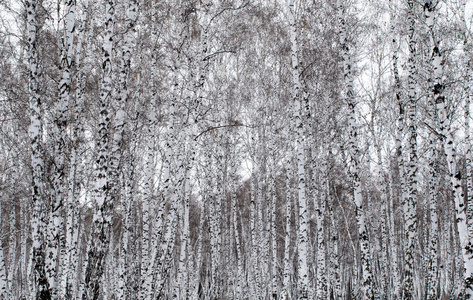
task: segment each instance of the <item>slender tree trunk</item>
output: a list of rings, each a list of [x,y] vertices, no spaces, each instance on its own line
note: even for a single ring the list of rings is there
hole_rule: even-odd
[[[222,195],[219,183],[223,183],[222,176],[219,168],[215,168],[214,171],[216,173],[212,179],[210,180],[211,184],[210,186],[212,191],[210,196],[209,217],[211,253],[211,270],[210,295],[212,299],[221,297],[221,291],[222,287],[220,283],[220,279],[223,274],[221,266],[221,230],[219,214],[221,206],[220,203]],[[211,164],[218,166],[222,162],[212,157],[210,158]],[[214,149],[213,153],[219,151]]]
[[[242,286],[244,283],[244,268],[243,263],[244,263],[242,255],[243,255],[241,244],[241,240],[238,228],[238,212],[237,205],[238,207],[235,182],[236,178],[233,178],[231,184],[231,191],[232,218],[233,222],[232,226],[233,234],[235,241],[235,251],[237,264],[236,293],[235,292],[236,299],[243,299],[243,293]]]
[[[78,282],[79,280],[78,289],[78,294],[83,300],[83,296],[86,292],[86,281],[88,261],[88,253],[89,253],[91,249],[90,234],[87,233],[87,230],[83,229],[82,231],[81,240],[85,241],[86,246],[86,250],[84,254],[82,256],[81,267],[81,271],[78,275]],[[85,226],[85,218],[84,213],[80,213],[80,221],[83,226]],[[94,230],[92,226],[91,231]]]
[[[392,46],[393,56],[392,54],[395,100],[395,105],[399,108],[398,115],[395,139],[395,153],[394,166],[398,166],[398,175],[400,184],[399,193],[400,194],[399,201],[401,206],[405,201],[405,191],[404,164],[404,160],[402,154],[402,134],[404,126],[404,105],[401,92],[401,82],[398,70],[398,51],[397,36],[395,32],[395,23],[394,12],[391,15],[391,26]],[[390,231],[391,253],[391,265],[393,285],[393,290],[392,294],[394,299],[400,298],[401,287],[400,276],[400,271],[398,263],[398,242],[395,224],[395,213],[393,185],[393,177],[391,174],[391,184],[390,188],[391,192],[390,203],[390,208],[391,212],[390,217]],[[391,8],[392,12],[395,8]]]
[[[189,224],[190,188],[190,174],[191,170],[189,165],[186,168],[186,175],[184,187],[184,197],[181,210],[182,214],[181,241],[179,258],[177,276],[177,282],[174,288],[175,289],[173,297],[175,299],[188,299],[188,282],[187,267],[188,255],[187,257],[188,250],[188,246],[190,238],[189,233]]]
[[[464,43],[465,43],[465,49],[464,50],[466,58],[466,75],[465,90],[466,94],[465,105],[465,132],[466,152],[465,156],[467,193],[466,214],[467,221],[468,231],[470,238],[473,238],[473,177],[472,156],[471,149],[472,147],[470,133],[470,104],[473,97],[473,59],[468,56],[469,54],[467,50],[472,48],[473,43],[466,39]]]
[[[437,264],[438,260],[438,227],[437,204],[437,199],[439,180],[438,181],[439,163],[439,159],[437,154],[438,150],[436,145],[437,143],[437,137],[431,132],[429,139],[429,183],[428,188],[429,192],[430,220],[430,231],[428,245],[429,245],[427,257],[428,257],[426,275],[427,299],[437,299],[438,281],[438,268]],[[424,14],[426,19],[426,23],[432,35],[432,39],[433,47],[436,48],[436,42],[434,38],[434,22],[436,6],[438,5],[438,1],[426,1],[424,5]],[[432,123],[432,128],[437,128],[437,121],[435,109],[435,103],[431,93],[429,93],[428,106],[428,113]],[[433,84],[429,84],[429,90],[433,91]],[[436,80],[429,80],[432,83]]]
[[[184,158],[181,152],[176,153],[174,152],[179,146],[178,141],[182,141],[182,136],[176,128],[176,103],[174,100],[171,104],[169,126],[169,130],[167,140],[165,159],[165,169],[163,183],[164,181],[164,197],[171,202],[171,207],[168,213],[166,221],[166,230],[163,241],[161,243],[160,256],[157,262],[157,278],[155,290],[158,297],[163,296],[164,288],[171,266],[172,256],[175,244],[175,239],[177,227],[177,215],[179,204],[182,194],[183,184],[185,177]],[[171,181],[170,171],[174,165],[175,167],[176,180],[173,184],[173,190],[171,187]]]
[[[278,281],[278,261],[277,250],[276,217],[276,209],[277,211],[276,202],[277,191],[276,188],[275,167],[274,158],[276,155],[276,153],[272,151],[271,169],[272,170],[270,177],[270,196],[271,204],[270,209],[271,216],[270,220],[271,236],[271,290],[271,296],[273,300],[277,300],[279,296]],[[271,138],[272,142],[275,138]]]
[[[256,229],[257,237],[257,243],[256,241],[258,257],[256,266],[257,270],[257,293],[260,299],[264,299],[265,297],[264,293],[265,279],[265,272],[264,267],[266,259],[264,248],[265,244],[264,234],[263,219],[263,189],[264,181],[263,179],[265,175],[262,167],[258,166],[256,169],[256,174],[255,183],[257,191],[256,192],[256,221],[257,225]],[[255,164],[259,163],[260,159],[255,160]]]
[[[334,213],[334,192],[329,185],[328,203],[328,207],[330,220],[331,224],[330,231],[331,234],[330,241],[332,245],[330,254],[330,262],[333,269],[333,279],[331,283],[333,299],[342,299],[342,275],[340,272],[340,265],[338,245],[339,237],[338,223]],[[330,156],[332,153],[330,150]]]
[[[382,260],[381,264],[382,288],[381,298],[385,299],[389,296],[390,292],[388,289],[388,251],[387,247],[388,247],[387,224],[387,215],[388,197],[389,182],[386,182],[384,172],[381,149],[379,141],[376,146],[377,152],[377,158],[378,162],[377,171],[378,187],[380,187],[381,201],[381,215],[380,213],[381,221],[381,250]]]
[[[296,135],[296,143],[295,147],[297,166],[298,197],[299,215],[299,226],[297,242],[298,256],[298,299],[307,299],[309,292],[309,276],[307,259],[308,257],[308,222],[309,224],[307,201],[306,202],[305,162],[304,143],[303,145],[304,133],[303,121],[301,114],[301,101],[300,97],[301,87],[298,56],[297,33],[297,27],[294,8],[294,0],[289,1],[289,19],[291,43],[292,76],[293,90],[293,100],[294,106],[293,110],[295,131]]]
[[[30,290],[32,285],[30,281],[31,277],[31,268],[27,268],[30,266],[30,259],[28,256],[29,251],[28,251],[27,238],[31,232],[30,221],[28,218],[28,204],[24,200],[20,205],[20,219],[22,223],[21,232],[21,246],[21,270],[20,268],[21,276],[21,282],[19,296],[22,299],[30,295]]]
[[[14,296],[10,294],[13,290],[12,287],[7,285],[7,278],[5,260],[3,245],[2,241],[0,239],[0,298],[8,299],[9,296]],[[0,191],[0,224],[2,224],[2,209],[3,193],[4,192]],[[0,230],[0,234],[3,235],[3,230]],[[10,290],[10,292],[7,291]]]
[[[39,65],[38,53],[36,47],[37,39],[36,0],[28,0],[25,2],[27,13],[27,29],[28,51],[29,73],[29,99],[31,115],[30,131],[31,151],[32,183],[32,203],[33,207],[32,220],[32,237],[33,241],[32,250],[32,259],[34,271],[34,288],[36,300],[46,300],[51,299],[51,294],[48,280],[46,276],[45,263],[45,249],[44,238],[45,218],[43,208],[46,204],[44,198],[44,165],[42,143],[42,122],[39,71]]]
[[[326,258],[326,251],[325,226],[324,222],[325,218],[325,205],[327,198],[328,192],[328,174],[326,158],[324,158],[322,162],[320,171],[322,175],[320,179],[320,198],[317,200],[318,197],[315,197],[317,206],[315,209],[317,216],[317,294],[317,299],[327,299],[327,291]]]
[[[157,121],[156,107],[158,96],[156,80],[151,80],[151,94],[148,127],[149,139],[147,145],[147,157],[145,167],[145,180],[143,206],[143,226],[142,249],[142,273],[140,285],[140,300],[151,299],[152,295],[152,283],[155,276],[154,268],[156,253],[162,234],[162,219],[164,214],[163,201],[155,203],[153,195],[154,187],[154,175],[156,147],[156,129]],[[151,12],[152,14],[152,27],[151,38],[153,49],[151,53],[151,74],[154,79],[157,75],[157,50],[158,44],[157,21],[158,23],[156,5],[153,5]],[[157,210],[158,212],[152,223],[153,227],[150,231],[150,210],[153,211]]]
[[[15,296],[14,292],[16,289],[16,282],[18,281],[17,274],[17,237],[18,233],[17,224],[16,208],[16,204],[17,203],[13,202],[10,209],[9,214],[10,215],[9,222],[10,231],[9,244],[9,267],[7,281],[8,279],[8,285],[11,290],[11,294]]]
[[[417,148],[416,106],[417,99],[416,96],[416,75],[415,57],[416,51],[415,28],[414,1],[410,0],[407,3],[408,13],[407,17],[409,42],[408,75],[408,103],[407,116],[408,138],[408,159],[406,168],[407,188],[407,197],[405,207],[405,227],[406,243],[404,280],[403,295],[403,299],[414,299],[416,295],[414,283],[415,279],[415,252],[417,236],[417,217],[416,213],[417,199],[417,171],[418,167]]]
[[[99,126],[98,131],[99,135],[97,143],[98,154],[96,174],[95,199],[95,203],[93,236],[88,254],[88,258],[85,281],[85,292],[82,297],[84,299],[91,299],[95,300],[99,298],[101,294],[101,286],[104,269],[104,264],[109,248],[110,234],[113,211],[113,203],[110,198],[110,176],[108,168],[109,158],[109,140],[110,120],[109,105],[112,100],[112,77],[111,79],[114,24],[115,19],[114,15],[115,5],[115,0],[108,0],[106,3],[106,16],[102,63],[103,75],[101,86]]]
[[[345,6],[342,2],[342,0],[338,0],[338,8],[340,28],[340,41],[342,50],[344,73],[346,92],[346,98],[349,107],[349,135],[350,133],[349,150],[353,162],[352,171],[354,195],[354,201],[356,208],[356,215],[361,254],[363,299],[373,299],[373,281],[370,260],[369,237],[367,227],[365,221],[365,215],[363,206],[360,165],[360,155],[358,145],[356,118],[355,108],[356,104],[354,96],[354,82],[352,70],[353,64],[348,42]]]
[[[53,190],[54,197],[51,217],[53,233],[50,240],[51,246],[48,250],[50,258],[49,264],[51,268],[56,269],[59,243],[59,229],[63,227],[63,219],[60,214],[62,210],[62,204],[65,194],[63,186],[65,185],[65,157],[68,119],[69,119],[67,111],[69,107],[71,90],[71,70],[74,51],[75,13],[76,5],[75,0],[65,0],[64,33],[62,40],[62,55],[61,62],[62,78],[59,84],[59,100],[57,110],[55,133],[56,142],[55,149],[55,166],[53,182]],[[66,243],[65,247],[61,247],[61,276],[59,284],[59,289],[55,288],[56,282],[56,271],[51,271],[50,284],[54,299],[58,296],[62,299],[66,297],[67,285],[67,276],[69,272],[70,252],[72,248],[72,224],[74,205],[71,198],[67,197],[66,205],[64,207],[66,211],[66,234],[65,232]],[[71,159],[71,167],[70,176],[74,176],[75,166],[75,155],[74,148]],[[75,178],[69,178],[69,182],[74,182]],[[73,194],[73,191],[69,190],[68,195]]]
[[[287,299],[291,299],[291,289],[290,285],[291,277],[291,270],[292,268],[290,259],[291,237],[291,218],[292,214],[291,205],[292,191],[291,187],[290,180],[292,173],[292,169],[290,166],[286,171],[286,201],[285,234],[284,254],[284,258],[283,281],[283,287],[281,295],[281,299],[285,300]],[[288,164],[291,165],[292,164],[292,160],[289,160]]]
[[[72,132],[71,166],[69,173],[69,190],[68,199],[67,232],[66,245],[66,254],[69,258],[70,265],[64,268],[63,283],[66,287],[66,294],[68,289],[72,289],[71,294],[73,298],[77,298],[77,291],[80,279],[83,279],[78,276],[78,257],[80,253],[78,246],[78,242],[80,229],[84,231],[84,224],[80,225],[80,214],[79,205],[80,185],[78,177],[82,170],[82,165],[78,157],[83,147],[79,142],[84,134],[84,124],[81,122],[84,108],[85,78],[82,62],[83,48],[83,44],[87,26],[87,18],[89,6],[89,0],[85,0],[83,6],[82,19],[78,29],[78,41],[76,47],[76,66],[77,70],[76,89],[76,101],[74,109],[74,117],[75,123]]]
[[[63,227],[64,220],[62,216],[63,206],[65,195],[64,187],[65,185],[65,159],[67,132],[66,132],[69,118],[68,113],[70,99],[71,83],[71,69],[73,57],[74,47],[75,15],[75,0],[64,0],[65,10],[64,21],[64,35],[62,39],[62,55],[60,65],[60,69],[62,72],[62,77],[58,87],[59,93],[59,100],[56,108],[55,125],[53,129],[55,143],[54,148],[54,152],[55,158],[53,168],[51,214],[49,221],[48,244],[46,259],[46,270],[48,277],[52,298],[65,297],[65,289],[58,285],[58,261],[59,256],[66,256],[63,246],[59,255],[60,241],[65,234],[59,230]]]
[[[152,93],[150,102],[148,120],[148,135],[147,150],[145,166],[144,193],[142,205],[143,207],[143,223],[142,246],[142,273],[140,287],[140,299],[145,299],[146,291],[151,289],[150,271],[153,266],[152,250],[156,248],[154,237],[155,231],[150,229],[150,211],[153,211],[155,206],[153,194],[154,188],[154,175],[156,147],[156,128],[157,118],[156,113],[157,93],[156,80],[152,80],[152,84],[151,89]],[[151,70],[154,79],[156,76],[156,49],[153,49],[152,54],[152,70]],[[152,34],[153,42],[156,38],[156,20],[153,21]],[[155,16],[156,13],[155,8],[153,11]]]
[[[193,286],[192,299],[196,299],[200,297],[199,288],[202,284],[200,275],[201,271],[202,260],[203,236],[204,225],[205,215],[206,208],[204,203],[200,209],[199,228],[199,233],[196,244],[196,251],[195,266],[196,264],[195,273],[195,278]]]
[[[122,59],[120,67],[118,97],[116,101],[118,107],[114,117],[113,130],[113,135],[110,154],[109,172],[110,180],[109,200],[112,204],[120,199],[120,166],[123,154],[123,137],[127,120],[125,111],[129,96],[128,81],[128,75],[130,72],[131,59],[135,38],[135,25],[137,17],[138,4],[138,0],[128,1],[126,14],[127,30],[125,34],[125,41],[122,48]],[[118,273],[113,270],[113,275],[119,273],[118,288],[119,298],[131,296],[126,291],[131,289],[129,285],[129,277],[131,274],[131,263],[129,263],[128,250],[128,242],[132,231],[131,227],[132,197],[127,197],[126,191],[122,200],[125,216],[122,242],[118,244],[121,246],[119,261]],[[126,180],[131,180],[131,178],[126,178]]]
[[[443,74],[442,57],[440,51],[436,45],[433,52],[434,78],[435,76],[434,91],[434,97],[437,107],[441,133],[444,138],[444,150],[447,158],[447,162],[449,170],[449,174],[455,205],[456,219],[459,236],[462,249],[464,269],[464,298],[469,299],[473,297],[473,245],[470,237],[468,233],[468,229],[465,208],[464,197],[461,185],[461,174],[456,165],[456,152],[454,146],[454,141],[452,135],[449,131],[446,124],[447,118],[447,114],[445,106],[445,98],[443,94],[444,87],[442,79]]]
[[[250,228],[250,266],[251,270],[249,271],[252,276],[254,280],[250,281],[251,295],[255,300],[257,296],[257,288],[259,280],[259,275],[257,265],[257,244],[256,221],[256,211],[257,209],[256,204],[256,200],[254,178],[253,180],[249,179],[251,180],[250,185],[250,218],[249,222]]]
[[[137,18],[138,4],[138,0],[128,1],[126,14],[127,30],[125,34],[125,42],[122,48],[122,61],[120,69],[120,85],[117,103],[118,103],[118,109],[115,115],[114,124],[114,133],[112,141],[110,163],[110,177],[112,181],[110,191],[110,201],[116,202],[120,191],[119,176],[120,164],[123,154],[123,137],[126,124],[125,109],[129,97],[128,80],[128,76],[130,72],[130,68],[132,53],[135,41],[135,25]],[[127,290],[131,290],[129,283],[129,277],[132,271],[131,268],[132,264],[129,262],[130,258],[128,252],[128,242],[131,237],[132,227],[132,200],[133,196],[124,191],[122,201],[124,209],[125,217],[122,240],[119,260],[119,271],[114,273],[119,273],[118,292],[121,300],[124,297],[129,297]],[[133,178],[128,176],[125,181],[131,182]],[[129,166],[131,172],[133,172],[132,166]],[[147,248],[147,243],[142,246]],[[147,211],[143,214],[147,215]]]
[[[133,203],[132,198],[133,198],[131,190],[129,193],[128,189],[132,189],[126,187],[127,183],[124,183],[125,187],[123,192],[122,207],[124,218],[121,231],[122,233],[121,242],[119,242],[119,248],[120,246],[118,261],[118,270],[117,295],[118,299],[125,299],[130,296],[129,290],[131,290],[130,281],[130,276],[132,276],[132,268],[131,257],[133,254],[129,252],[129,242],[132,238],[132,234],[133,228],[132,224],[133,220],[132,215]],[[127,176],[126,182],[131,181],[131,177]],[[129,171],[129,173],[133,173],[133,171]],[[129,165],[128,168],[132,169]]]

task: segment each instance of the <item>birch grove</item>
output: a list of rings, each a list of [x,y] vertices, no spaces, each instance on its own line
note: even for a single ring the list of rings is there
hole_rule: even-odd
[[[9,0],[0,2],[0,299],[275,299],[469,299],[473,298],[473,183],[471,149],[471,100],[473,96],[473,0],[446,1],[371,1],[227,0],[183,1],[103,0]]]

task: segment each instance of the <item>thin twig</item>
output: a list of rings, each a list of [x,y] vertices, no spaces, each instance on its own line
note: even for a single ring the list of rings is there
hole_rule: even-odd
[[[236,124],[230,124],[222,125],[218,126],[210,127],[198,134],[198,135],[193,139],[197,141],[198,138],[204,134],[210,131],[217,129],[225,128],[230,127],[237,127],[242,126],[252,128],[251,126],[238,123],[234,123]]]

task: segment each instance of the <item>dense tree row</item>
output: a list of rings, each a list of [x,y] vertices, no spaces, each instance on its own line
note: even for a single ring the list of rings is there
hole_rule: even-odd
[[[473,96],[473,69],[472,2],[466,0],[444,1],[326,1],[166,0],[160,1],[14,0],[0,3],[0,299],[408,299],[473,298],[473,182],[470,131],[470,101]]]

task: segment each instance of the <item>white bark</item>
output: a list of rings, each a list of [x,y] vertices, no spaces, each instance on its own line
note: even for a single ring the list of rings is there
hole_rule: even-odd
[[[274,173],[276,172],[275,167],[274,158],[271,161],[271,168],[272,172],[270,178],[270,185],[271,215],[270,223],[271,233],[271,270],[271,295],[272,299],[276,300],[279,296],[278,281],[278,260],[277,251],[276,216],[276,209],[277,211],[276,202],[277,191],[276,188],[276,179]],[[274,151],[271,154],[273,158],[277,155]],[[239,269],[239,276],[241,274]],[[271,140],[275,140],[272,137]]]
[[[198,273],[194,275],[193,288],[192,294],[191,295],[191,299],[196,299],[200,297],[199,290],[199,285],[201,282],[200,271],[202,260],[203,234],[205,217],[205,213],[206,209],[205,203],[202,204],[204,205],[200,208],[199,229],[199,234],[197,240],[195,264],[196,267],[194,272]]]
[[[64,0],[65,14],[63,18],[64,28],[64,35],[62,39],[62,55],[60,65],[62,76],[58,86],[59,98],[56,108],[55,125],[53,130],[55,142],[54,149],[55,158],[52,182],[52,191],[51,212],[48,235],[48,246],[46,258],[46,269],[51,292],[52,299],[65,296],[65,290],[62,286],[61,278],[58,277],[60,273],[57,273],[58,261],[58,256],[64,257],[66,255],[64,247],[61,247],[61,254],[58,253],[59,249],[59,240],[64,238],[64,233],[59,230],[63,227],[64,220],[61,214],[63,207],[62,203],[65,196],[65,159],[67,132],[66,133],[69,117],[68,112],[70,99],[71,81],[71,69],[73,56],[74,46],[75,16],[75,0]],[[60,285],[58,288],[58,280]]]
[[[473,247],[471,239],[468,233],[468,229],[466,216],[464,199],[461,184],[461,174],[456,165],[456,153],[452,133],[448,130],[446,122],[447,120],[447,114],[445,104],[445,99],[443,93],[444,86],[442,80],[443,73],[442,58],[439,48],[435,47],[433,59],[435,83],[434,86],[434,96],[437,107],[438,115],[440,126],[440,130],[444,138],[444,149],[449,170],[449,174],[455,205],[457,228],[459,235],[461,246],[461,250],[463,255],[465,288],[464,293],[465,300],[473,297]]]
[[[252,298],[256,299],[257,295],[257,289],[259,281],[259,274],[257,264],[258,260],[257,259],[258,255],[257,250],[256,213],[257,208],[256,205],[255,184],[253,179],[250,183],[250,223],[250,266],[251,270],[248,270],[253,277],[249,284],[250,284],[251,294]]]
[[[95,298],[100,296],[100,288],[104,271],[104,264],[109,248],[109,237],[112,220],[113,204],[110,200],[109,182],[110,180],[108,167],[109,159],[109,132],[110,120],[109,105],[112,100],[112,79],[111,75],[112,69],[112,60],[114,28],[115,16],[114,18],[115,0],[110,0],[106,2],[106,14],[104,43],[102,49],[103,53],[102,64],[103,75],[101,84],[100,105],[100,109],[97,148],[98,153],[96,173],[96,180],[94,192],[95,207],[94,216],[94,238],[90,239],[91,245],[88,253],[88,257],[85,284],[86,285],[83,297]]]
[[[0,298],[5,298],[6,300],[9,295],[8,290],[13,291],[11,286],[7,286],[7,278],[5,260],[3,245],[2,241],[0,239]],[[2,207],[3,193],[4,192],[0,191],[0,224],[2,224]],[[3,230],[1,230],[1,234],[3,235]]]
[[[287,299],[291,299],[291,289],[290,285],[291,275],[291,271],[292,267],[290,259],[291,237],[291,219],[292,213],[291,208],[292,188],[291,190],[290,180],[292,173],[292,168],[289,167],[286,171],[286,206],[285,229],[284,259],[283,264],[284,264],[283,275],[283,286],[281,294],[281,299],[285,300]],[[289,164],[293,163],[289,159]]]
[[[256,170],[255,183],[257,191],[256,192],[256,225],[257,223],[256,232],[257,236],[256,241],[258,257],[256,266],[257,270],[257,281],[256,279],[257,287],[257,293],[260,298],[264,298],[265,297],[264,293],[265,291],[264,287],[266,282],[265,279],[265,262],[266,260],[264,248],[265,244],[264,234],[263,219],[263,193],[264,175],[261,169],[257,167]],[[255,160],[255,164],[257,163]]]
[[[9,267],[7,281],[8,279],[8,286],[12,292],[17,288],[15,283],[18,281],[17,272],[17,239],[18,231],[17,227],[16,208],[14,203],[10,208],[9,215],[10,215],[9,222],[10,231],[9,246]]]
[[[238,227],[238,212],[237,207],[238,205],[237,200],[236,187],[233,179],[231,183],[231,199],[233,223],[232,226],[233,234],[235,241],[235,246],[237,266],[236,291],[235,295],[237,299],[243,299],[244,271],[244,264],[243,266],[244,261],[242,256],[243,254],[241,244],[241,240]]]
[[[189,297],[187,265],[188,257],[187,258],[188,248],[188,244],[190,239],[189,224],[189,217],[190,195],[191,191],[190,186],[190,176],[191,170],[188,165],[186,168],[186,175],[184,187],[184,195],[181,212],[182,212],[181,219],[182,217],[181,237],[181,241],[179,258],[177,276],[177,282],[174,287],[175,291],[173,297],[176,299],[188,299]]]
[[[331,224],[330,231],[331,235],[330,240],[331,247],[329,255],[330,255],[330,262],[333,273],[331,283],[331,288],[333,295],[335,299],[342,299],[342,275],[340,272],[340,266],[338,245],[339,235],[337,220],[334,213],[334,197],[332,189],[329,184],[328,200],[328,204],[329,214]],[[332,154],[331,150],[329,154]]]
[[[401,91],[401,83],[398,71],[398,51],[397,36],[395,32],[395,22],[394,15],[392,12],[391,17],[391,26],[392,48],[393,53],[392,56],[393,63],[392,67],[393,69],[395,101],[394,104],[399,108],[397,121],[395,141],[395,163],[398,167],[399,171],[399,180],[401,183],[399,201],[401,205],[405,202],[405,180],[403,175],[404,173],[404,161],[402,155],[402,137],[404,117],[404,106]],[[398,242],[395,225],[395,212],[393,186],[393,177],[390,172],[390,190],[391,194],[390,199],[390,232],[391,254],[392,283],[393,289],[392,293],[394,300],[400,297],[401,285],[399,276],[398,253]],[[390,9],[394,12],[394,7]]]
[[[299,299],[307,299],[309,291],[309,279],[308,264],[307,260],[308,256],[308,236],[309,232],[308,223],[308,209],[306,199],[305,167],[304,138],[304,131],[303,122],[301,114],[301,99],[300,94],[301,90],[300,73],[299,69],[297,37],[297,27],[294,8],[294,0],[289,1],[289,18],[291,45],[292,78],[293,90],[293,106],[294,124],[296,131],[295,155],[297,163],[298,202],[299,210],[299,226],[297,242],[298,258],[298,295]]]
[[[28,47],[29,79],[29,89],[30,97],[29,101],[31,114],[30,117],[30,128],[29,132],[31,143],[32,191],[32,203],[33,207],[32,220],[32,237],[33,241],[31,257],[34,271],[34,287],[35,297],[40,300],[47,299],[51,297],[49,289],[49,284],[46,276],[44,259],[45,259],[44,231],[45,225],[43,209],[44,201],[43,187],[44,183],[44,165],[42,145],[42,122],[39,71],[39,64],[38,53],[36,47],[37,39],[36,0],[27,0],[25,2],[27,13],[27,33]]]
[[[340,33],[340,42],[342,50],[343,64],[346,93],[346,99],[348,103],[349,113],[348,119],[349,133],[349,152],[351,156],[352,162],[351,174],[353,179],[353,185],[354,201],[356,208],[356,214],[361,255],[362,275],[362,285],[363,299],[371,299],[373,296],[373,281],[370,260],[369,238],[366,226],[362,194],[360,164],[360,155],[358,146],[357,127],[355,108],[356,104],[354,96],[354,80],[352,70],[354,66],[349,47],[348,40],[345,7],[342,0],[337,1],[338,6]]]
[[[416,70],[415,59],[416,51],[415,28],[414,1],[410,0],[407,3],[408,12],[407,17],[409,42],[408,75],[408,97],[407,116],[408,138],[408,158],[406,168],[406,176],[407,198],[405,204],[405,226],[406,244],[404,280],[403,295],[404,299],[412,299],[416,297],[414,284],[415,262],[415,253],[417,237],[417,217],[416,213],[417,199],[417,171],[418,167],[417,148],[416,103],[417,102],[416,89]]]
[[[75,0],[65,0],[64,33],[62,49],[61,68],[63,72],[59,87],[60,101],[58,105],[57,128],[57,138],[56,165],[57,171],[54,181],[56,192],[56,205],[61,203],[64,192],[62,189],[65,182],[64,177],[65,142],[68,117],[67,111],[69,106],[71,85],[71,70],[74,47],[75,17]],[[67,278],[70,273],[70,264],[73,247],[72,241],[73,235],[73,222],[76,205],[73,200],[74,192],[76,161],[76,149],[71,149],[71,164],[69,174],[68,190],[66,210],[66,220],[65,247],[61,247],[61,275],[58,294],[59,298],[65,299],[69,283]],[[60,210],[56,209],[53,215],[53,219],[60,224],[63,222],[59,214]],[[81,46],[79,41],[78,46]]]
[[[473,179],[472,154],[471,150],[472,146],[470,134],[470,104],[473,97],[473,59],[467,55],[469,55],[468,50],[471,50],[472,46],[472,42],[468,41],[465,41],[464,53],[466,57],[466,73],[465,80],[466,78],[465,87],[466,96],[465,103],[465,132],[466,152],[465,157],[466,171],[467,199],[466,208],[467,206],[466,214],[469,237],[473,238]]]
[[[164,201],[171,201],[171,207],[166,219],[166,231],[160,246],[159,258],[157,262],[156,273],[157,277],[155,291],[157,296],[161,298],[166,281],[171,267],[172,255],[174,248],[175,237],[177,228],[177,213],[182,193],[185,176],[184,159],[182,152],[174,153],[175,149],[178,149],[178,141],[182,141],[181,135],[176,127],[176,104],[174,100],[171,104],[169,125],[167,139],[167,143],[165,151],[165,168],[163,181],[164,185]],[[173,182],[169,172],[175,167],[175,182]],[[173,187],[171,189],[171,182]]]
[[[430,226],[429,239],[427,243],[429,245],[427,253],[426,286],[427,288],[427,299],[437,299],[438,281],[438,221],[437,210],[438,188],[439,182],[438,178],[439,166],[439,162],[437,144],[437,137],[431,133],[429,139],[429,183],[428,187],[429,193],[430,219]],[[432,35],[431,38],[435,53],[436,43],[434,36],[435,13],[438,2],[436,1],[426,1],[424,5],[424,13],[428,27]],[[436,116],[434,98],[431,93],[433,92],[434,88],[433,84],[429,84],[428,112],[431,122],[433,128],[437,128],[437,120]],[[434,54],[432,63],[435,64],[436,56]],[[429,82],[435,83],[435,79]]]
[[[27,268],[30,266],[30,259],[28,255],[27,238],[31,231],[30,222],[28,218],[28,203],[22,202],[20,206],[20,219],[22,223],[21,238],[20,236],[21,242],[21,252],[20,256],[21,262],[21,268],[20,268],[22,284],[20,285],[21,291],[19,294],[23,298],[30,294],[31,285],[31,268]]]
[[[320,197],[317,202],[317,197],[315,197],[316,205],[315,209],[317,216],[317,286],[317,291],[316,295],[317,299],[327,299],[327,283],[326,254],[325,231],[325,203],[327,199],[328,192],[328,180],[327,163],[325,158],[321,164],[320,171],[322,175],[320,179]]]
[[[158,96],[156,80],[151,80],[151,95],[148,119],[149,124],[148,127],[149,139],[147,145],[147,156],[145,166],[144,192],[143,207],[142,267],[142,273],[140,285],[140,299],[152,299],[152,282],[155,277],[154,266],[156,260],[157,250],[162,234],[162,229],[164,210],[163,206],[164,201],[158,202],[154,202],[154,180],[155,156],[157,152],[156,145],[156,129],[157,122],[156,105]],[[158,38],[157,27],[158,23],[156,5],[153,5],[151,12],[152,17],[151,41],[153,48],[151,55],[151,70],[152,78],[156,78],[157,74],[157,48]],[[150,212],[157,211],[156,216],[152,221],[153,229],[150,228]]]

